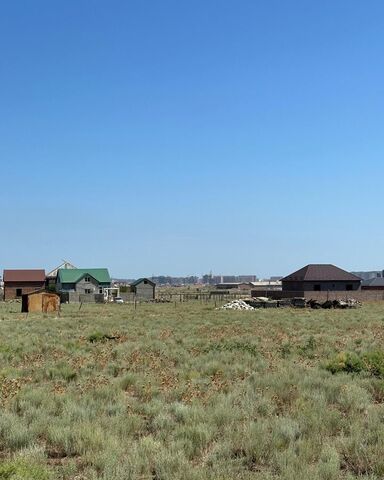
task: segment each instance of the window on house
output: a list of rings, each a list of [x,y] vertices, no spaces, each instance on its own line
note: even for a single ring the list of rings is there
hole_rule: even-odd
[[[314,291],[321,291],[321,285],[319,284],[315,284],[314,287]]]
[[[346,290],[349,291],[353,290],[353,285],[351,284],[347,284],[346,286]]]
[[[91,289],[85,289],[85,294],[90,294],[91,293]]]
[[[103,292],[103,288],[101,287],[99,287],[99,294],[102,294]]]
[[[148,284],[148,281],[146,280],[144,280],[144,284]]]
[[[22,296],[22,290],[21,288],[17,288],[16,291],[16,296],[18,297]]]
[[[85,282],[88,283],[90,282],[90,277],[89,276],[85,276]]]

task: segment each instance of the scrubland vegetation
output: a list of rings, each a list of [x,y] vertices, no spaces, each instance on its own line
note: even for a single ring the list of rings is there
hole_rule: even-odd
[[[1,304],[0,309],[0,479],[21,480],[114,480],[137,479],[160,480],[245,479],[328,480],[361,478],[376,480],[384,478],[384,305],[372,304],[356,310],[302,310],[216,311],[210,304],[188,303],[140,306],[136,311],[128,305],[84,306],[80,311],[77,306],[64,305],[61,317],[19,314],[19,304]]]

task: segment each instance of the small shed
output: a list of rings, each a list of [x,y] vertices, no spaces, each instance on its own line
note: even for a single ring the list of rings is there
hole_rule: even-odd
[[[155,299],[155,292],[156,284],[152,281],[147,278],[141,278],[130,284],[130,288],[132,293],[134,293],[137,299],[150,300]]]
[[[41,291],[34,292],[22,295],[22,313],[28,313],[33,312],[46,313],[57,312],[60,308],[60,299],[59,295],[49,292]]]

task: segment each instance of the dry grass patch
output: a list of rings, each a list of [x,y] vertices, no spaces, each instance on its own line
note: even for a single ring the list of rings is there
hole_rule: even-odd
[[[98,480],[145,479],[220,480],[224,479],[301,480],[351,480],[355,478],[377,480],[384,477],[384,389],[382,377],[384,370],[384,317],[381,304],[366,305],[362,309],[347,311],[267,310],[239,312],[214,310],[213,305],[192,302],[175,306],[166,304],[140,305],[136,311],[129,305],[84,305],[80,312],[77,306],[64,305],[61,318],[31,315],[27,319],[18,312],[19,304],[0,304],[0,397],[2,413],[0,417],[0,479],[23,480]]]

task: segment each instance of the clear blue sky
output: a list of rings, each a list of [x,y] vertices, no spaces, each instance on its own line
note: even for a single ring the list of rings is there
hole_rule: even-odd
[[[347,269],[384,268],[383,254],[384,94],[384,1],[330,0],[317,1],[259,0],[103,0],[9,0],[0,3],[0,110],[1,208],[0,268],[53,268],[64,257],[81,267],[108,266],[113,275],[129,277],[154,274],[253,273],[260,275],[285,274],[308,263],[334,263]]]

